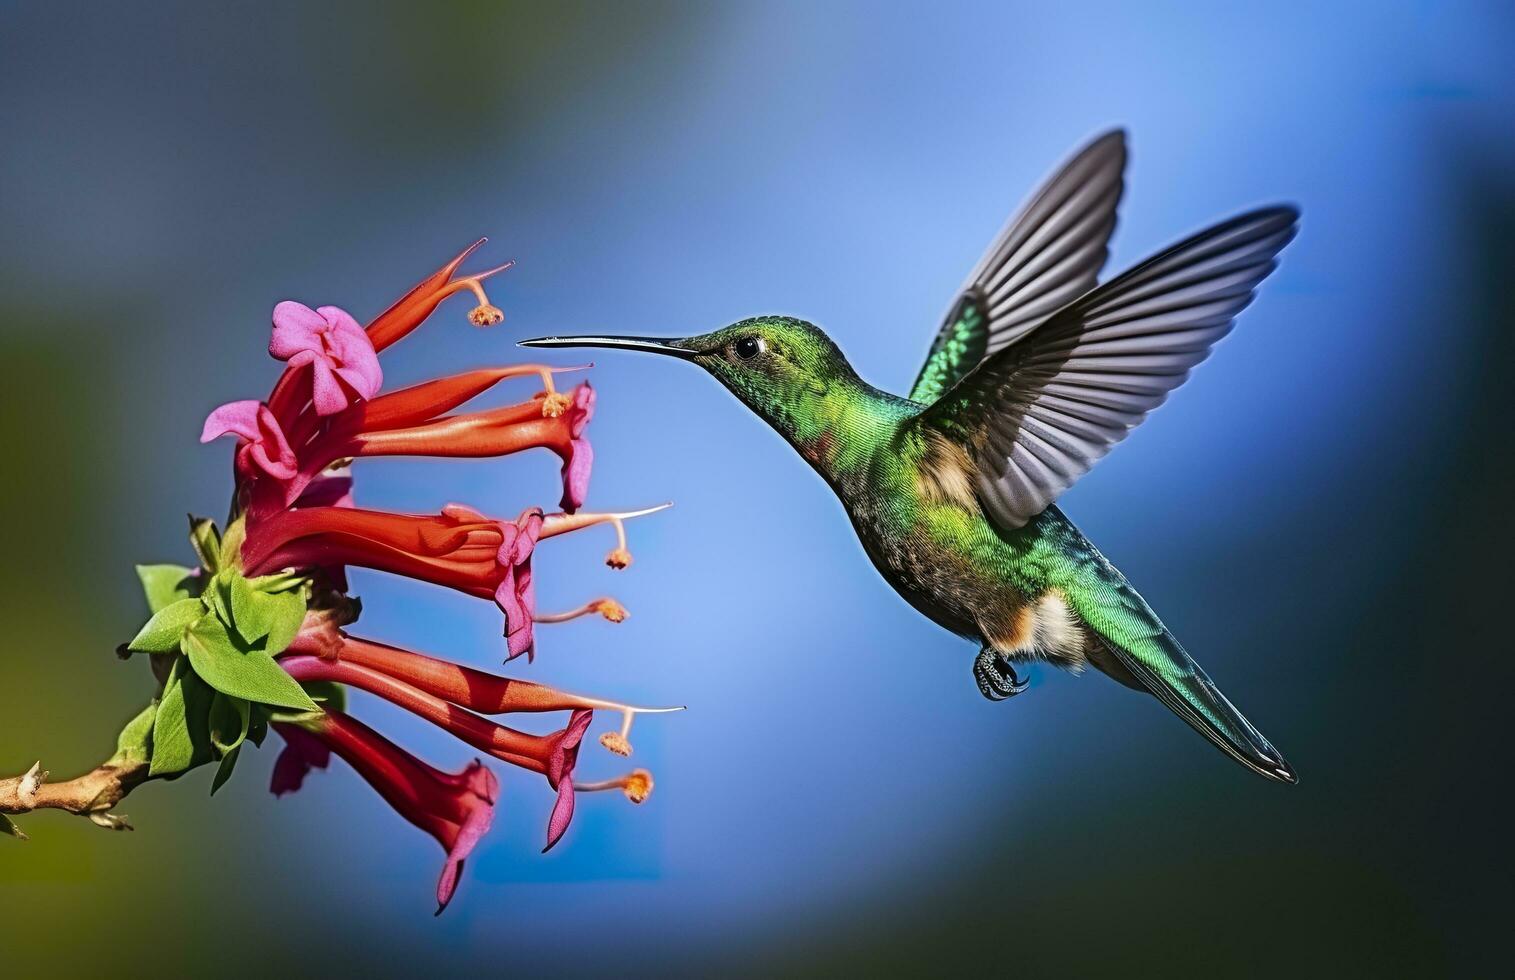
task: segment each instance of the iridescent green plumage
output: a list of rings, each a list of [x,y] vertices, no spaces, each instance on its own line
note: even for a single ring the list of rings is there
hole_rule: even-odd
[[[965,295],[958,301],[932,346],[927,361],[909,395],[911,400],[925,404],[933,402],[981,361],[987,350],[986,319],[978,295],[970,293]]]
[[[1291,208],[1263,209],[1206,230],[1092,290],[1113,223],[1125,150],[1117,133],[1093,143],[1058,173],[994,242],[952,308],[908,400],[861,381],[833,342],[814,325],[787,317],[757,317],[702,336],[667,342],[636,338],[546,338],[530,345],[632,347],[676,355],[702,366],[785,437],[836,491],[874,565],[902,596],[931,620],[982,645],[973,672],[984,695],[996,700],[1024,691],[1013,664],[1039,659],[1078,671],[1090,664],[1127,686],[1149,692],[1236,760],[1268,778],[1292,782],[1295,775],[1275,748],[1226,700],[1129,583],[1053,504],[1057,497],[1176,387],[1228,329],[1293,233],[1296,215]]]

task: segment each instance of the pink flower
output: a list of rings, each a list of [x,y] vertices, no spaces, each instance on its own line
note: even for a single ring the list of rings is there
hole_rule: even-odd
[[[550,786],[559,793],[549,817],[546,843],[543,852],[551,849],[561,838],[570,824],[575,809],[575,787],[572,777],[584,734],[592,720],[592,710],[576,709],[570,714],[570,720],[549,759],[546,775]]]
[[[237,484],[221,557],[250,579],[282,570],[297,571],[306,607],[297,635],[271,654],[295,682],[352,685],[408,710],[494,758],[544,777],[554,792],[544,851],[561,841],[573,817],[576,793],[619,789],[636,804],[651,791],[651,775],[641,768],[597,783],[573,781],[583,740],[596,710],[620,715],[620,729],[600,732],[600,744],[613,755],[631,755],[630,729],[637,714],[671,711],[570,694],[351,636],[342,629],[357,618],[360,603],[348,594],[344,571],[349,564],[379,570],[494,600],[503,614],[508,659],[534,655],[534,625],[597,615],[621,623],[627,612],[615,599],[599,597],[563,613],[537,613],[532,558],[540,540],[601,524],[612,524],[618,538],[605,563],[615,570],[631,564],[623,521],[667,506],[626,513],[582,512],[594,456],[585,434],[596,396],[587,383],[559,392],[553,375],[580,368],[527,364],[477,369],[383,393],[378,354],[413,331],[450,295],[470,291],[479,303],[467,316],[477,327],[499,323],[504,315],[486,296],[482,283],[511,264],[469,276],[457,273],[475,245],[429,276],[363,329],[342,309],[283,302],[274,308],[269,353],[287,364],[266,400],[233,402],[216,409],[206,421],[201,441],[234,434]],[[277,795],[298,790],[312,769],[327,767],[333,752],[345,760],[406,820],[431,834],[448,854],[437,885],[438,912],[453,898],[465,860],[492,823],[500,784],[479,760],[454,774],[433,768],[333,706],[273,725],[288,743],[274,765],[270,789]],[[547,514],[535,506],[506,521],[453,503],[430,515],[399,514],[354,507],[349,466],[356,458],[387,456],[489,458],[536,448],[550,449],[561,461],[563,513]],[[542,391],[521,404],[467,412],[458,409],[510,377],[540,377]],[[565,727],[543,734],[519,731],[483,715],[566,711]]]
[[[277,480],[290,480],[298,474],[298,461],[274,415],[266,405],[254,399],[227,403],[214,410],[205,421],[200,441],[206,443],[222,435],[233,434],[241,439],[236,456],[237,473],[244,479],[253,478],[261,472]]]
[[[300,469],[295,478],[260,487],[249,509],[262,513],[295,505],[308,485],[340,460],[366,456],[424,456],[483,457],[503,455],[541,446],[552,448],[567,462],[577,432],[580,445],[586,417],[584,393],[559,394],[552,381],[553,374],[580,368],[556,368],[532,363],[472,371],[419,384],[399,391],[376,395],[326,418],[298,408],[302,396],[288,371],[277,384],[268,405],[298,451]],[[509,377],[540,376],[545,390],[529,403],[458,415],[445,414]],[[587,482],[587,469],[581,462],[578,482]]]
[[[595,395],[593,388],[585,381],[574,389],[572,405],[565,414],[568,420],[570,436],[566,451],[560,451],[564,491],[560,505],[565,512],[572,514],[582,506],[587,496],[588,482],[593,459],[592,447],[584,435],[584,431],[593,414]]]
[[[491,825],[499,790],[498,779],[476,759],[457,774],[446,773],[429,766],[338,709],[330,708],[305,727],[282,723],[273,725],[289,744],[276,762],[271,787],[276,796],[298,789],[310,768],[325,768],[332,751],[349,763],[402,817],[436,838],[448,854],[437,886],[438,915],[453,898],[464,862]]]
[[[593,709],[575,707],[565,728],[547,735],[532,735],[488,721],[474,713],[383,672],[343,660],[328,661],[312,655],[286,654],[279,662],[290,676],[301,682],[327,681],[354,686],[379,696],[435,724],[466,743],[504,762],[542,774],[558,795],[549,818],[546,849],[556,844],[568,827],[574,808],[572,776],[584,734],[592,719]]]
[[[495,558],[502,576],[495,592],[495,600],[505,617],[505,634],[507,641],[507,661],[525,653],[529,661],[534,658],[533,618],[535,614],[535,595],[530,559],[543,528],[543,512],[538,508],[531,508],[521,514],[514,523],[501,523],[500,528],[502,539]]]
[[[302,449],[303,475],[285,487],[285,503],[302,489],[304,479],[336,460],[355,457],[414,456],[469,458],[497,457],[535,448],[548,448],[560,457],[563,486],[562,508],[571,514],[584,504],[594,453],[584,432],[593,414],[595,394],[588,382],[577,385],[569,395],[550,394],[519,405],[425,419],[435,405],[456,405],[461,396],[484,387],[494,372],[475,372],[386,395],[339,419],[340,423]]]
[[[324,306],[314,310],[294,301],[284,301],[275,306],[269,352],[275,358],[289,363],[291,372],[310,365],[312,382],[312,402],[318,415],[332,415],[348,407],[355,398],[368,399],[376,396],[382,384],[382,373],[374,347],[367,334],[348,313],[334,306]]]

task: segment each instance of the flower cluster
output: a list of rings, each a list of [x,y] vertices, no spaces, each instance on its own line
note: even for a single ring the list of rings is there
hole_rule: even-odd
[[[282,302],[274,308],[269,354],[286,365],[267,400],[232,401],[209,413],[201,440],[235,437],[233,509],[224,535],[202,520],[192,530],[201,567],[150,566],[140,569],[154,616],[121,654],[150,654],[163,689],[157,701],[123,733],[123,751],[151,758],[151,775],[169,778],[205,762],[220,760],[215,786],[227,779],[244,740],[259,743],[270,726],[287,742],[272,775],[275,795],[293,791],[334,752],[362,775],[405,819],[435,837],[448,854],[437,889],[438,912],[453,896],[464,860],[490,826],[501,793],[498,778],[477,759],[452,774],[420,761],[347,713],[344,689],[356,688],[409,710],[487,756],[542,776],[555,796],[546,825],[546,850],[561,840],[573,815],[576,791],[620,788],[632,802],[642,803],[653,786],[645,769],[589,784],[573,779],[582,742],[596,710],[620,715],[620,726],[599,738],[608,752],[629,756],[631,723],[638,714],[678,709],[640,708],[507,678],[350,635],[359,604],[347,595],[346,568],[355,565],[438,585],[495,602],[504,619],[505,660],[535,655],[535,626],[595,614],[617,623],[627,614],[617,601],[602,596],[561,614],[536,609],[532,557],[552,537],[603,524],[614,527],[617,543],[605,561],[617,570],[631,563],[623,522],[663,507],[626,512],[583,512],[593,458],[586,431],[594,411],[594,392],[587,382],[560,392],[553,376],[572,369],[530,364],[474,370],[386,393],[379,354],[420,326],[446,297],[468,290],[478,299],[469,322],[486,327],[504,318],[484,293],[483,281],[510,265],[463,277],[457,271],[478,242],[408,292],[365,328],[339,307]],[[457,503],[420,516],[365,509],[354,505],[352,468],[357,460],[380,456],[495,457],[535,448],[550,450],[561,460],[562,490],[558,513],[531,506],[513,519],[490,516]],[[457,410],[505,381],[539,379],[542,390],[519,404],[473,411]],[[540,736],[505,726],[486,715],[566,712],[564,727]]]

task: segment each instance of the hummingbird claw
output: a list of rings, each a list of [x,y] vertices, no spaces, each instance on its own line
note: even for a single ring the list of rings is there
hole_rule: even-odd
[[[973,669],[975,679],[982,694],[991,701],[1001,701],[1022,693],[1029,688],[1029,679],[1022,680],[1016,673],[1010,661],[997,651],[986,647],[977,656]]]

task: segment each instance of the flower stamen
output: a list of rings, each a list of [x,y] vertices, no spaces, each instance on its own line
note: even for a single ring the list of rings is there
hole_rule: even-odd
[[[622,570],[634,561],[627,545],[624,521],[658,512],[672,506],[671,501],[662,504],[632,512],[559,514],[549,515],[545,518],[541,536],[544,539],[551,536],[605,523],[613,525],[617,538],[617,546],[607,554],[606,563],[611,569]]]
[[[650,771],[638,768],[622,776],[611,779],[596,782],[574,783],[575,792],[593,792],[620,789],[631,803],[640,804],[646,801],[655,786]]]
[[[468,321],[477,327],[486,327],[496,325],[504,320],[504,313],[491,303],[482,285],[483,280],[511,268],[515,263],[511,260],[495,268],[448,283],[443,292],[444,297],[466,288],[474,294],[478,301],[478,305],[468,313]]]
[[[601,597],[566,612],[547,614],[537,614],[533,616],[533,621],[538,624],[553,624],[566,622],[586,616],[598,614],[610,622],[619,623],[625,620],[630,613],[617,601],[608,597]]]
[[[541,378],[544,390],[541,412],[544,418],[560,418],[572,405],[572,396],[558,392],[553,382],[552,375],[559,372],[584,370],[594,367],[590,364],[564,368],[541,365],[523,365],[536,369]]]
[[[632,753],[632,747],[629,741],[629,735],[635,715],[640,711],[649,711],[653,713],[661,713],[680,709],[673,708],[651,709],[639,709],[626,706],[621,708],[622,712],[622,724],[618,732],[603,732],[599,739],[601,745],[612,753],[628,758]]]

